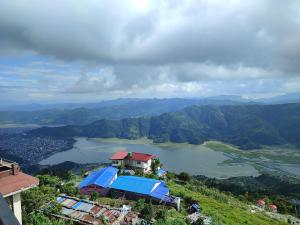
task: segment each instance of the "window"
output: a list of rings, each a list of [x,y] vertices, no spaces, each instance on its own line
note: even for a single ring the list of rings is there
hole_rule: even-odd
[[[137,161],[137,164],[140,165],[141,163],[141,161]]]

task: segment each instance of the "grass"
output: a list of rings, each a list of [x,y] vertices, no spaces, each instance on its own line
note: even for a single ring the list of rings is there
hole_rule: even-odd
[[[241,150],[235,146],[216,141],[208,141],[203,144],[203,147],[204,146],[211,149],[215,151],[220,151],[226,153],[232,153],[245,157],[249,159],[259,159],[260,157],[264,157],[270,160],[275,161],[279,161],[283,163],[294,164],[299,164],[300,160],[300,150],[292,146],[265,146],[261,149],[247,150],[248,151],[242,150]]]
[[[199,187],[192,185],[179,185],[173,182],[169,182],[168,185],[170,188],[172,194],[186,198],[190,198],[199,202],[203,209],[203,213],[212,217],[213,221],[213,224],[217,225],[221,224],[232,225],[284,225],[288,223],[280,221],[275,220],[263,213],[251,213],[248,205],[242,202],[235,198],[220,192],[214,189],[210,189],[205,187]]]

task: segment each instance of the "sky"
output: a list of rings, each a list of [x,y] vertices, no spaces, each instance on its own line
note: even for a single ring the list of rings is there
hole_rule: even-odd
[[[300,91],[300,0],[294,0],[148,0],[88,0],[82,1],[40,0],[0,0],[0,104],[24,103],[37,102],[41,103],[60,102],[91,102],[108,99],[121,98],[143,98],[202,97],[218,95],[239,95],[252,98],[267,97]]]

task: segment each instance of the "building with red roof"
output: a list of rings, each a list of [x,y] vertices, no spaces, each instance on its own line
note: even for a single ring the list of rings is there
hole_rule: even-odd
[[[271,204],[270,206],[269,204],[269,209],[271,212],[275,212],[276,214],[277,210],[277,206],[273,204]]]
[[[110,160],[112,160],[112,166],[117,167],[121,167],[123,166],[129,169],[138,170],[145,173],[151,172],[151,166],[152,160],[157,157],[156,156],[149,154],[142,153],[138,152],[129,152],[122,150],[121,150],[114,153]]]
[[[265,206],[265,202],[264,199],[261,199],[257,201],[257,205],[262,208],[266,207]]]
[[[22,224],[22,220],[21,199],[21,192],[25,191],[38,185],[40,181],[36,178],[21,172],[19,165],[16,163],[11,161],[0,159],[0,193],[10,204],[13,211],[20,224]]]

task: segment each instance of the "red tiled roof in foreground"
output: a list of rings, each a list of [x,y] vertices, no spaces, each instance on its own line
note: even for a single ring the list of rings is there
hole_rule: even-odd
[[[151,159],[155,157],[154,155],[147,154],[143,153],[133,152],[131,158],[130,156],[130,160],[134,160],[146,162]]]
[[[21,172],[19,172],[15,175],[12,175],[4,177],[0,179],[0,192],[4,197],[9,195],[15,192],[22,191],[23,189],[27,189],[38,185],[39,184],[39,180],[36,178]]]
[[[128,154],[128,152],[126,151],[120,150],[122,151],[118,151],[115,153],[114,154],[110,159],[113,160],[122,160],[126,158]]]

